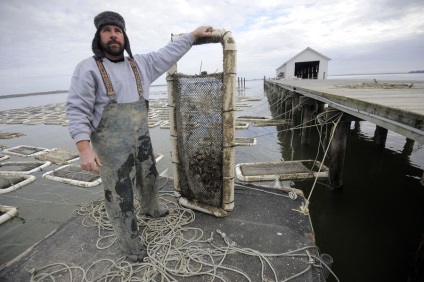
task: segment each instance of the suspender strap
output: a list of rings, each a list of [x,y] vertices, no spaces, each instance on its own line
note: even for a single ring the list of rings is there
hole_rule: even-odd
[[[111,100],[112,103],[116,103],[116,94],[114,90],[108,75],[106,71],[102,62],[102,59],[98,57],[94,57],[96,61],[98,67],[105,86],[107,91],[107,94]]]
[[[140,74],[136,65],[133,59],[132,58],[128,58],[128,60],[131,66],[134,73],[135,79],[136,79],[137,89],[141,100],[142,97],[143,99],[143,91],[142,87]]]
[[[96,63],[98,67],[103,81],[107,91],[107,94],[111,100],[112,103],[116,103],[116,94],[114,90],[111,82],[104,66],[101,58],[94,56]],[[133,59],[132,58],[128,58],[128,62],[129,62],[134,74],[136,80],[137,88],[140,100],[142,98],[144,99],[143,95],[143,91],[141,81],[141,77],[137,67]]]

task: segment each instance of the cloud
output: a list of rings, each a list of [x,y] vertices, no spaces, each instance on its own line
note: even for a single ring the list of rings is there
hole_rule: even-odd
[[[0,41],[0,86],[0,95],[6,94],[67,89],[75,64],[91,55],[91,41],[95,31],[93,21],[94,16],[104,10],[116,11],[124,15],[133,53],[145,53],[159,49],[169,41],[171,33],[189,32],[201,25],[210,25],[231,30],[237,43],[238,76],[248,78],[274,77],[276,68],[305,48],[310,47],[331,58],[329,69],[329,74],[376,72],[400,72],[424,68],[423,40],[424,36],[424,2],[409,0],[403,1],[385,0],[369,1],[365,0],[339,1],[322,0],[276,1],[272,0],[256,1],[224,0],[209,1],[201,0],[121,1],[43,0],[0,1],[0,21],[3,31]],[[188,73],[198,73],[201,69],[210,72],[222,70],[222,54],[220,46],[199,46],[193,48],[179,63],[179,68]],[[156,83],[166,83],[162,76]]]

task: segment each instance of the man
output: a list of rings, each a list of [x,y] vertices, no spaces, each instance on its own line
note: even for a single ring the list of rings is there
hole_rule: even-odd
[[[107,11],[101,13],[94,18],[94,23],[97,30],[92,43],[92,49],[95,56],[80,62],[75,69],[67,99],[67,111],[70,135],[76,143],[82,169],[100,174],[104,187],[106,211],[116,234],[119,247],[126,253],[127,257],[134,261],[140,261],[147,255],[140,241],[133,199],[135,195],[139,198],[143,214],[154,217],[166,216],[169,212],[159,205],[157,179],[158,175],[148,127],[148,97],[150,84],[174,65],[191,47],[197,38],[212,36],[212,27],[200,27],[157,51],[144,55],[132,55],[123,17],[118,13]],[[129,57],[124,57],[124,49],[128,53]]]

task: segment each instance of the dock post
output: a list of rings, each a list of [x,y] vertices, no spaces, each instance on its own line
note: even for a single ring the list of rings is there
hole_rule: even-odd
[[[361,129],[361,125],[359,120],[358,120],[354,122],[354,132],[359,133]]]
[[[286,101],[285,100],[286,94],[286,90],[282,88],[278,88],[278,94],[279,92],[278,99],[278,116],[281,116],[283,112],[284,113]]]
[[[330,160],[328,168],[329,168],[329,177],[330,189],[333,190],[343,187],[343,178],[342,173],[344,165],[345,160],[345,156],[347,145],[348,135],[349,135],[351,119],[345,114],[344,114],[336,128],[334,134],[333,139],[327,142],[331,142],[328,154]],[[328,120],[335,115],[342,113],[331,108],[327,108],[326,116],[326,120]],[[326,131],[331,133],[331,128]],[[333,126],[333,123],[328,126]]]
[[[300,98],[300,102],[303,106],[302,107],[303,111],[302,122],[302,127],[303,125],[301,136],[301,144],[304,145],[309,145],[310,127],[311,123],[309,122],[313,119],[313,115],[314,105],[315,105],[314,101],[307,97],[303,96],[301,97]]]
[[[415,141],[409,138],[406,138],[406,142],[405,143],[402,151],[402,155],[409,157],[413,151],[413,149]]]
[[[374,142],[378,145],[382,147],[384,147],[386,142],[388,131],[388,130],[384,128],[377,125],[374,134]]]
[[[292,104],[293,96],[291,91],[286,90],[285,107],[285,114],[284,119],[287,120],[292,116],[292,111],[293,107]]]
[[[423,171],[423,175],[421,179],[421,185],[424,186],[424,173]]]
[[[323,113],[324,111],[325,103],[318,101],[317,102],[317,114]]]
[[[301,109],[299,106],[300,95],[298,93],[294,92],[291,93],[293,93],[292,104],[292,120],[291,127],[294,128],[300,125],[301,123]]]

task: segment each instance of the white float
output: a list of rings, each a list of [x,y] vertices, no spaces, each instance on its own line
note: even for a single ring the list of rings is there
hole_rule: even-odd
[[[0,224],[1,224],[14,217],[17,216],[18,212],[18,209],[15,207],[10,206],[0,205],[0,212],[4,213],[0,216]]]
[[[24,180],[18,183],[13,184],[10,186],[9,187],[0,189],[0,194],[2,194],[10,192],[20,188],[32,182],[36,179],[36,177],[32,175],[21,175],[17,174],[5,173],[0,172],[0,177],[8,178],[13,177],[20,177],[24,179]]]
[[[39,171],[48,166],[52,163],[48,161],[29,161],[27,162],[8,162],[0,163],[0,172],[5,173],[17,174],[22,175],[30,174],[34,172]],[[22,167],[27,166],[30,165],[38,165],[28,170],[14,170],[13,171],[13,167],[17,167],[21,166]],[[12,168],[7,169],[8,166]]]
[[[21,145],[20,146],[16,146],[11,148],[4,149],[3,152],[8,153],[6,154],[13,155],[23,157],[32,157],[38,155],[43,154],[46,152],[50,151],[50,149],[46,148],[37,147],[33,146]],[[29,151],[28,153],[24,153],[23,151],[25,150]],[[32,150],[32,154],[31,152]]]

